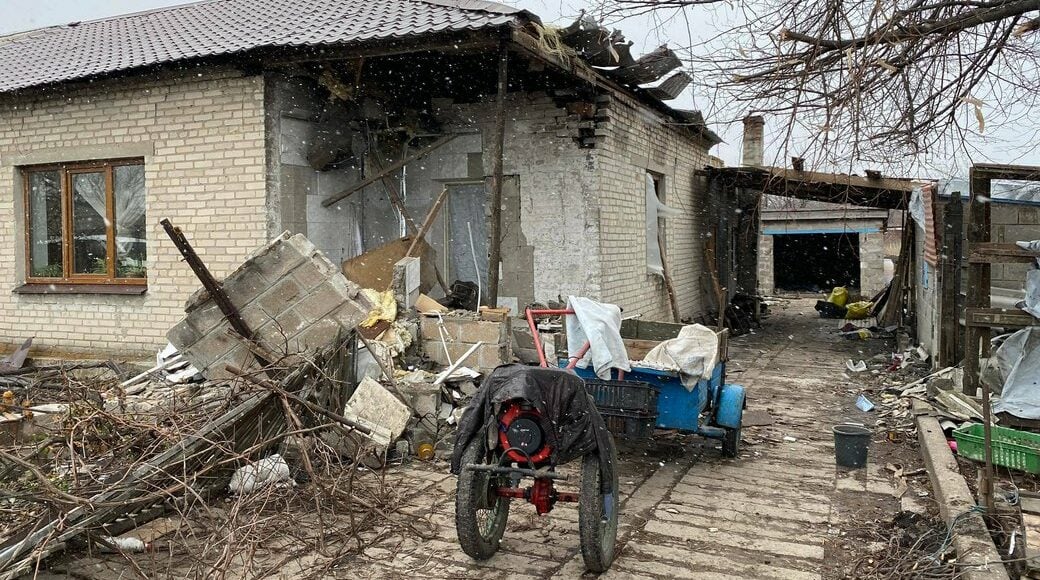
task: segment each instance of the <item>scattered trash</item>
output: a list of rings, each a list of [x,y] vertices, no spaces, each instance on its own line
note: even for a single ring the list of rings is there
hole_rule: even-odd
[[[874,403],[869,400],[864,394],[860,394],[857,399],[856,406],[862,411],[867,412],[872,411],[875,407]]]
[[[287,462],[277,453],[237,469],[232,476],[228,486],[231,493],[240,494],[249,493],[265,486],[290,480],[290,471]]]
[[[148,551],[150,546],[140,539],[135,537],[113,537],[103,536],[100,552],[107,553],[121,552],[128,553],[140,553]]]
[[[792,436],[784,436],[783,439],[784,442],[797,442],[797,438],[796,438]]]
[[[851,372],[857,372],[855,373],[865,372],[868,368],[865,362],[862,360],[854,363],[852,359],[848,359],[846,363],[846,368]]]

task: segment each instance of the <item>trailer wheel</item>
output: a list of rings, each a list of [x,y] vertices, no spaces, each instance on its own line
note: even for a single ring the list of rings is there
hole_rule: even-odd
[[[477,560],[487,560],[496,553],[505,530],[508,515],[510,498],[495,496],[494,491],[497,486],[506,484],[500,479],[487,472],[468,470],[463,467],[458,475],[455,516],[457,534],[460,545],[465,553]],[[464,451],[461,461],[462,465],[490,463],[491,454],[483,453],[480,438],[474,437]]]
[[[722,455],[730,458],[737,457],[739,450],[741,435],[741,429],[739,428],[725,428],[725,433],[722,440]]]
[[[608,494],[602,493],[600,465],[601,457],[599,453],[589,453],[583,458],[582,475],[579,503],[579,526],[581,550],[585,565],[588,570],[597,573],[601,573],[607,570],[613,561],[618,525],[618,480],[616,451],[612,447],[609,451],[610,463],[609,473],[613,479],[612,491]]]

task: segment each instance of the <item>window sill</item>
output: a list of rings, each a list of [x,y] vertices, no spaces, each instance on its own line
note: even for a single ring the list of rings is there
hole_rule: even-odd
[[[141,284],[66,284],[28,283],[14,288],[13,293],[34,295],[49,294],[80,294],[103,295],[143,295],[147,290],[147,285]]]

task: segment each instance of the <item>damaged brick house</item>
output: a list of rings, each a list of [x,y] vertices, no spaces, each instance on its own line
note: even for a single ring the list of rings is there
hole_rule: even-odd
[[[477,0],[272,0],[210,0],[154,11],[36,30],[0,38],[0,256],[0,341],[8,345],[31,335],[42,348],[69,353],[147,353],[160,346],[197,282],[157,223],[165,217],[183,229],[216,276],[232,270],[250,251],[285,230],[307,235],[334,263],[351,258],[412,232],[444,190],[446,202],[427,235],[442,277],[487,283],[494,221],[488,197],[496,174],[501,176],[499,303],[517,307],[573,294],[614,302],[649,319],[671,319],[672,311],[663,279],[653,271],[663,248],[681,318],[696,318],[709,310],[703,240],[719,213],[697,172],[710,163],[709,148],[719,142],[697,113],[672,109],[661,101],[676,97],[690,79],[678,72],[653,89],[639,88],[666,75],[680,63],[666,48],[633,60],[624,39],[585,20],[567,29],[546,28],[529,12]],[[673,208],[675,216],[659,220],[656,198]],[[495,143],[501,129],[504,145],[499,169]],[[664,228],[660,248],[653,231]]]

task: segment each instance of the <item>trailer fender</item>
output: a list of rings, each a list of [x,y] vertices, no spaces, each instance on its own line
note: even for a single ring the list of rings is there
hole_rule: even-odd
[[[730,384],[726,384],[722,386],[718,401],[719,403],[715,413],[715,424],[719,426],[734,429],[739,429],[742,421],[742,414],[745,404],[745,389],[742,385]]]

